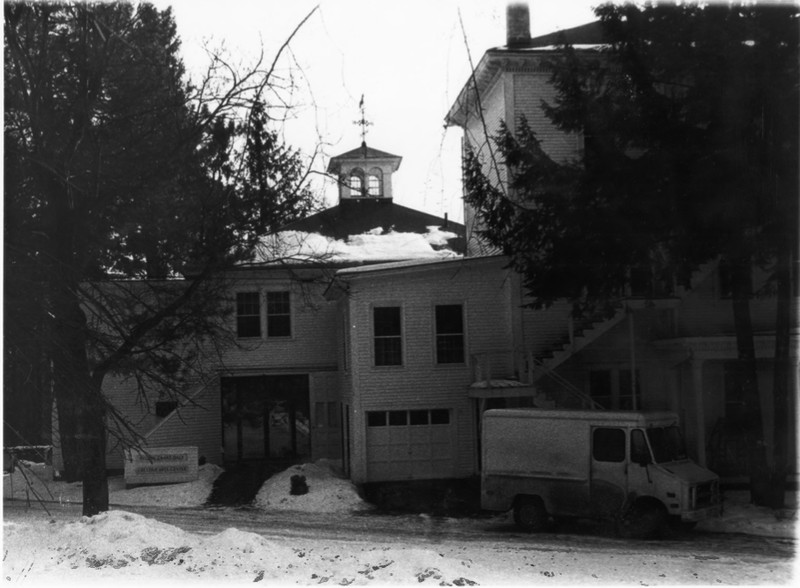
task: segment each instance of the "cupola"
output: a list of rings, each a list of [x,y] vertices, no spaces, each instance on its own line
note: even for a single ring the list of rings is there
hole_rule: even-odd
[[[347,200],[368,199],[391,200],[392,196],[392,175],[399,167],[402,157],[369,147],[363,141],[360,147],[331,158],[327,171],[338,178],[340,203]]]
[[[353,123],[361,126],[361,147],[331,158],[327,172],[338,177],[339,195],[339,203],[358,200],[369,200],[392,201],[392,174],[399,168],[401,157],[369,147],[366,143],[367,127],[373,124],[366,119],[364,107],[364,96],[362,95],[359,105],[361,118]]]

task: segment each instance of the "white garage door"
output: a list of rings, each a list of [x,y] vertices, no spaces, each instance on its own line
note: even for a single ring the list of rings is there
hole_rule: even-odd
[[[448,478],[452,476],[455,460],[452,417],[449,409],[415,410],[368,411],[366,416],[367,424],[367,476],[369,481],[381,481]]]

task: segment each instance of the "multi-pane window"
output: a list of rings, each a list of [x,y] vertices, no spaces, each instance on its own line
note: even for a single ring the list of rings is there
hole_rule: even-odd
[[[402,345],[401,312],[400,307],[374,307],[373,312],[374,342],[374,360],[376,366],[383,366],[402,365]]]
[[[351,171],[349,179],[349,185],[350,195],[354,197],[359,197],[363,196],[364,182],[363,175],[364,177],[363,171],[359,169],[355,169]]]
[[[261,329],[260,294],[257,292],[239,292],[236,296],[236,304],[237,336],[241,338],[250,337],[260,337]]]
[[[449,409],[424,409],[420,410],[401,410],[379,411],[367,411],[367,427],[402,426],[446,425],[450,423],[450,413]]]
[[[290,292],[267,292],[267,337],[286,337],[291,335],[291,315]]]
[[[370,174],[368,177],[368,182],[367,189],[369,195],[374,197],[378,197],[382,195],[382,172],[378,169],[370,170]]]
[[[437,363],[443,364],[450,363],[464,363],[464,330],[462,305],[455,304],[453,305],[440,305],[435,307],[436,349],[436,355]]]

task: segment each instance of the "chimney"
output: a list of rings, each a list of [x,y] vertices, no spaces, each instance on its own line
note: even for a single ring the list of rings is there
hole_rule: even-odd
[[[529,9],[527,3],[521,2],[510,2],[507,6],[507,47],[520,47],[527,46],[531,40],[530,31],[530,22]]]

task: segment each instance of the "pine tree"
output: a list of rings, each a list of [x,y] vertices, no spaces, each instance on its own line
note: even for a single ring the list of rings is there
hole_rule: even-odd
[[[186,82],[173,15],[144,3],[9,3],[5,4],[5,135],[6,283],[13,283],[12,297],[26,315],[13,317],[5,332],[6,358],[13,357],[12,373],[38,361],[51,366],[66,478],[83,480],[85,515],[108,509],[105,457],[107,435],[128,426],[101,393],[107,374],[134,374],[142,390],[155,385],[174,391],[189,379],[202,342],[219,335],[219,320],[226,311],[223,281],[216,278],[234,263],[249,259],[260,234],[274,227],[280,215],[306,211],[311,196],[301,185],[304,179],[298,153],[286,150],[276,139],[261,150],[264,178],[283,177],[269,193],[248,193],[239,170],[244,157],[237,146],[246,135],[245,118],[259,95],[269,88],[269,73],[251,71],[215,96],[204,94],[212,84],[195,87]],[[29,326],[41,325],[33,345],[19,339]]]
[[[510,255],[536,305],[547,305],[560,298],[572,299],[578,312],[614,307],[637,272],[647,272],[653,278],[673,276],[686,287],[692,272],[702,263],[720,256],[730,276],[740,375],[748,418],[740,424],[751,452],[748,458],[754,502],[780,504],[785,486],[792,374],[789,353],[790,326],[797,323],[791,307],[791,275],[797,252],[798,158],[798,7],[792,4],[668,5],[604,5],[597,9],[610,48],[594,58],[565,45],[552,63],[557,99],[551,104],[542,103],[542,110],[559,129],[583,134],[585,146],[581,160],[560,165],[549,158],[523,120],[514,133],[504,126],[495,141],[511,172],[509,198],[487,179],[477,158],[466,161],[466,200],[477,209],[485,223],[484,237]],[[754,264],[772,272],[768,286],[778,297],[774,391],[775,423],[774,454],[766,455],[750,305],[753,295],[751,273]]]

